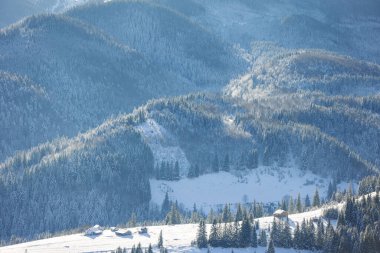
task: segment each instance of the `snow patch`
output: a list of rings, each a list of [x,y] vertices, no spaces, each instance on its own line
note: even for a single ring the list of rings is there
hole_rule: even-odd
[[[154,158],[155,164],[159,164],[163,161],[167,162],[174,163],[178,161],[180,168],[180,176],[187,176],[190,164],[184,152],[179,145],[175,137],[168,131],[154,120],[152,119],[147,119],[146,122],[139,125],[135,128],[142,136],[152,151]]]
[[[214,174],[209,174],[203,175],[197,178],[185,178],[178,181],[167,181],[151,179],[152,203],[161,204],[167,191],[171,200],[176,200],[186,208],[191,210],[194,203],[200,208],[207,213],[210,208],[220,208],[227,203],[231,204],[257,201],[265,203],[271,203],[281,201],[284,197],[291,196],[295,199],[299,192],[304,199],[307,193],[311,199],[314,194],[317,187],[322,198],[326,195],[330,179],[325,179],[317,175],[307,171],[302,171],[295,168],[261,166],[247,173],[233,174],[226,172],[221,172]],[[342,183],[338,187],[345,190],[349,183]]]

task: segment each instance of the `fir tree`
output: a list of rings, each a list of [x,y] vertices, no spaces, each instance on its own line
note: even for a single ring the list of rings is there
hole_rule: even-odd
[[[232,215],[230,210],[229,205],[225,204],[222,214],[222,221],[224,222],[228,222],[232,221]]]
[[[251,245],[251,239],[252,228],[250,223],[248,219],[246,218],[244,218],[242,222],[241,228],[240,241],[240,246],[243,247],[247,247]]]
[[[272,238],[270,238],[268,246],[266,253],[275,253],[274,243],[273,242]]]
[[[289,199],[288,212],[290,213],[294,213],[295,209],[293,197],[291,195]]]
[[[263,247],[267,247],[267,235],[265,231],[266,230],[261,230],[260,237],[258,241],[259,246]]]
[[[206,248],[207,246],[208,241],[207,239],[207,235],[205,223],[202,219],[202,221],[200,221],[198,230],[197,235],[196,241],[198,248]]]
[[[222,170],[228,172],[230,169],[230,161],[229,156],[230,155],[226,154],[224,160],[222,168]]]
[[[219,172],[219,159],[217,154],[215,153],[212,164],[212,171],[215,172]]]
[[[251,245],[253,248],[257,248],[258,244],[257,232],[256,231],[256,226],[254,225],[252,229],[253,230],[252,232],[252,236]]]
[[[239,202],[237,209],[235,217],[235,221],[242,221],[243,217],[243,213],[241,204]]]
[[[164,215],[168,213],[170,209],[170,203],[168,195],[168,192],[166,192],[165,197],[162,204],[161,209],[161,213]]]
[[[307,194],[305,198],[305,209],[309,208],[311,205],[309,195]]]
[[[161,229],[159,236],[157,246],[159,248],[163,247],[163,238],[162,231]]]
[[[149,244],[148,251],[146,252],[150,253],[153,253],[153,250],[151,244]]]
[[[136,227],[137,220],[136,215],[134,212],[131,214],[131,216],[128,222],[128,227]]]
[[[178,161],[175,162],[175,163],[173,175],[173,180],[179,180],[180,178],[180,170]]]
[[[217,223],[216,219],[214,219],[210,230],[209,241],[210,246],[214,247],[218,247],[219,245],[219,237]]]
[[[313,199],[313,207],[317,207],[320,206],[320,199],[318,189],[316,189]]]
[[[298,213],[301,213],[302,211],[302,205],[300,193],[298,193],[296,207]]]
[[[138,253],[143,253],[141,245],[141,243],[138,243],[138,245],[135,252]]]
[[[282,231],[282,239],[281,241],[282,247],[287,248],[291,248],[293,245],[292,240],[292,236],[290,227],[288,223],[289,222],[286,222]]]

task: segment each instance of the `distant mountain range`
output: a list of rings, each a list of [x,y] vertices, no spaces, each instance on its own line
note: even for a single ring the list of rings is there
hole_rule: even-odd
[[[379,3],[367,0],[363,8],[355,1],[268,1],[237,1],[158,0],[154,1],[98,1],[79,6],[71,2],[59,1],[56,6],[62,13],[41,14],[28,17],[0,31],[0,228],[0,239],[8,240],[12,235],[27,238],[46,232],[56,232],[96,223],[113,224],[125,222],[134,211],[142,219],[162,218],[157,206],[152,206],[151,180],[172,181],[225,171],[241,178],[259,168],[277,169],[313,173],[329,182],[356,182],[365,176],[378,174],[380,170],[380,72],[378,43],[380,36]],[[53,6],[41,1],[22,3],[39,7],[38,11]],[[310,182],[317,187],[319,182]]]

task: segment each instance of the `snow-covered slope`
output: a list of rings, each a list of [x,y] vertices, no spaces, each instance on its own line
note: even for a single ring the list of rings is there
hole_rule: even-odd
[[[155,164],[160,164],[161,162],[165,162],[174,163],[178,161],[179,165],[181,169],[180,174],[186,177],[190,164],[186,157],[186,155],[179,145],[175,137],[170,134],[170,132],[160,125],[153,119],[147,119],[147,121],[137,126],[136,130],[141,133],[144,139],[151,149],[154,156]]]
[[[186,208],[190,210],[195,204],[204,211],[208,212],[210,208],[222,208],[225,203],[231,204],[257,201],[265,203],[276,202],[280,201],[284,198],[291,196],[294,198],[300,193],[304,199],[307,193],[311,198],[317,187],[322,197],[326,195],[327,190],[330,180],[311,173],[294,168],[290,168],[269,166],[262,166],[249,172],[232,174],[227,172],[220,172],[216,174],[207,174],[194,179],[186,178],[179,181],[174,181],[150,180],[151,184],[152,200],[154,203],[161,204],[167,191],[171,200],[176,200]],[[346,189],[348,183],[340,183],[340,189]]]
[[[169,252],[206,252],[207,250],[200,250],[191,246],[191,243],[195,238],[198,226],[197,224],[185,224],[181,225],[176,225],[154,226],[148,227],[148,234],[138,234],[138,228],[131,228],[132,236],[120,237],[109,230],[105,230],[101,236],[89,237],[82,234],[76,234],[35,241],[0,248],[0,253],[22,253],[27,251],[28,253],[41,252],[100,252],[113,250],[120,246],[121,247],[131,248],[134,245],[141,243],[142,247],[148,247],[149,244],[156,246],[161,229],[164,241],[164,246],[169,249]],[[321,217],[323,212],[323,208],[303,213],[290,215],[289,216],[290,225],[293,230],[297,223],[301,223],[303,219],[309,220],[315,218]],[[261,229],[268,229],[268,226],[274,221],[272,216],[257,219]],[[234,252],[251,252],[264,253],[266,249],[259,246],[258,248],[234,249]],[[290,249],[276,249],[276,252],[282,253],[301,252],[310,252]],[[220,253],[231,252],[231,249],[214,248],[210,252]],[[210,230],[210,225],[207,225],[207,229]],[[154,252],[158,252],[157,247]],[[341,204],[336,207],[340,208]]]

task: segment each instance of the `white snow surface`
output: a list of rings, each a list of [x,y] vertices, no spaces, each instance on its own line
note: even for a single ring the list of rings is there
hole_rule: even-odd
[[[156,246],[160,232],[162,230],[164,246],[171,252],[207,252],[206,249],[201,250],[191,246],[191,243],[195,238],[198,226],[197,224],[183,224],[179,225],[148,226],[148,234],[138,234],[140,227],[130,228],[132,232],[131,236],[120,237],[110,230],[105,230],[102,235],[91,237],[85,236],[84,233],[75,234],[28,242],[4,247],[0,247],[0,253],[21,253],[50,252],[54,253],[69,252],[105,252],[114,250],[118,247],[125,247],[129,249],[134,245],[141,243],[142,247],[148,247],[150,243],[154,248],[154,252],[159,252]],[[289,225],[293,231],[297,223],[301,223],[304,220],[312,220],[316,218],[322,217],[324,210],[328,208],[337,208],[339,211],[344,205],[344,203],[335,203],[317,209],[302,213],[289,215]],[[256,219],[259,223],[260,229],[266,229],[272,224],[274,217],[270,216]],[[239,253],[251,252],[264,253],[266,249],[262,247],[254,248],[234,249],[234,252]],[[312,251],[304,251],[289,249],[276,248],[276,253],[308,253]],[[230,253],[232,249],[211,248],[211,252],[220,253]],[[208,235],[211,225],[206,224]],[[336,219],[331,222],[334,227],[336,224]],[[322,218],[326,225],[326,220]],[[376,195],[373,192],[371,196]]]
[[[180,147],[175,137],[168,131],[154,120],[152,119],[147,119],[145,122],[137,126],[136,130],[141,133],[141,134],[153,153],[155,164],[159,164],[163,161],[167,162],[174,163],[178,161],[180,169],[181,176],[187,175],[190,164],[186,157],[185,153]]]
[[[194,179],[185,178],[178,181],[167,181],[151,179],[152,202],[161,205],[167,191],[170,199],[173,201],[177,200],[180,205],[190,210],[193,208],[194,203],[207,214],[210,208],[218,209],[227,203],[233,204],[257,201],[267,203],[280,201],[285,197],[291,196],[295,199],[300,192],[302,198],[305,198],[307,193],[311,200],[317,188],[321,197],[326,195],[330,179],[325,179],[308,171],[302,171],[295,168],[291,168],[268,166],[262,166],[249,172],[222,172],[203,175]],[[337,188],[343,189],[347,189],[349,183],[340,183]]]
[[[109,230],[105,230],[102,235],[91,237],[86,236],[82,233],[40,240],[19,244],[9,246],[0,248],[0,253],[17,253],[52,252],[56,253],[65,252],[101,252],[114,250],[119,246],[123,248],[125,247],[129,249],[134,245],[141,243],[142,247],[148,247],[150,243],[155,248],[154,251],[159,252],[156,246],[161,229],[163,234],[164,246],[171,252],[207,252],[206,249],[201,250],[191,246],[191,243],[195,238],[198,226],[197,224],[183,224],[181,225],[174,225],[152,226],[148,227],[148,234],[138,234],[139,227],[131,229],[133,235],[124,237],[119,237]],[[313,211],[297,214],[289,215],[290,225],[293,230],[296,223],[305,219],[311,219],[320,217],[323,213],[323,209],[318,209]],[[258,219],[261,229],[267,229],[269,225],[273,222],[273,216]],[[256,248],[234,249],[236,253],[251,252],[264,253],[266,249],[261,247]],[[276,252],[281,253],[286,253],[301,252],[305,253],[311,251],[302,251],[291,249],[286,249],[276,248]],[[231,252],[231,249],[212,248],[211,251],[217,253]],[[209,223],[207,226],[208,234],[211,226]]]

